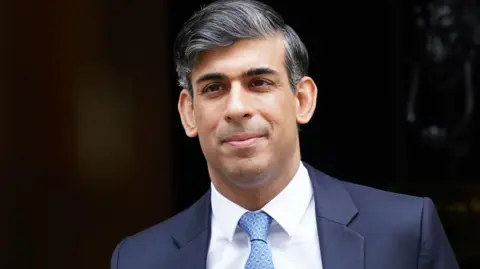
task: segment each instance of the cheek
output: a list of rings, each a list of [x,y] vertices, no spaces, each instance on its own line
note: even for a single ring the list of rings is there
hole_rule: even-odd
[[[194,113],[195,113],[195,117],[196,125],[200,138],[201,139],[205,139],[209,136],[213,136],[220,119],[220,113],[216,112],[215,106],[211,105],[212,106],[198,106]]]
[[[205,155],[210,156],[215,153],[214,136],[215,138],[215,125],[211,116],[213,114],[209,114],[208,111],[202,110],[201,113],[198,109],[195,114],[196,125],[197,129],[199,142],[203,152]]]
[[[273,127],[279,127],[282,129],[286,128],[290,128],[290,125],[296,125],[295,106],[295,99],[293,96],[289,96],[290,92],[286,94],[279,94],[275,95],[268,99],[263,101],[264,112],[265,118],[275,126]]]

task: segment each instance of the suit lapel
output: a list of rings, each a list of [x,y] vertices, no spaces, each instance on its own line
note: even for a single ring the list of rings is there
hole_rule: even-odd
[[[208,249],[208,245],[210,237],[209,231],[205,230],[185,245],[180,248],[179,253],[175,261],[175,265],[170,268],[187,269],[206,269],[206,264]]]
[[[345,226],[325,219],[317,217],[317,227],[318,231],[323,269],[360,269],[364,268],[364,241],[362,236]]]
[[[350,195],[341,182],[324,174],[305,163],[304,164],[309,172],[314,192],[315,206],[317,225],[323,269],[364,269],[364,237],[352,229],[348,226],[353,219],[357,216],[358,211]]]
[[[205,269],[210,238],[211,213],[210,194],[209,190],[199,201],[190,208],[183,212],[184,215],[177,227],[172,227],[173,232],[172,235],[179,249],[178,255],[175,256],[169,266],[170,268],[187,269]]]

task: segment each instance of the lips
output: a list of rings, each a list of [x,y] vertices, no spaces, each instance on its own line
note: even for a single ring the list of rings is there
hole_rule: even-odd
[[[240,134],[235,134],[228,137],[223,141],[233,146],[241,147],[248,146],[254,143],[257,139],[261,137],[262,136],[258,134],[246,133],[238,133]]]
[[[239,142],[259,137],[261,135],[256,134],[242,133],[238,134],[235,134],[228,137],[223,141],[227,142]]]

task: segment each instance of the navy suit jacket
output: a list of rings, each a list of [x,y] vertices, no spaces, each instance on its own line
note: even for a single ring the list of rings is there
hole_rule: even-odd
[[[338,180],[323,173],[304,163],[309,172],[314,192],[316,217],[323,269],[455,269],[459,268],[455,257],[438,216],[434,205],[429,198],[422,198],[383,191]],[[121,241],[114,250],[111,261],[111,269],[205,269],[210,237],[211,217],[210,190],[189,208],[169,219]]]

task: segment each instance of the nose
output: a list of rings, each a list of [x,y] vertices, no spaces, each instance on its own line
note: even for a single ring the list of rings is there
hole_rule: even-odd
[[[227,102],[226,107],[225,117],[227,121],[232,122],[238,122],[252,117],[252,111],[251,104],[248,97],[248,91],[244,89],[241,85],[233,85],[230,90]]]

